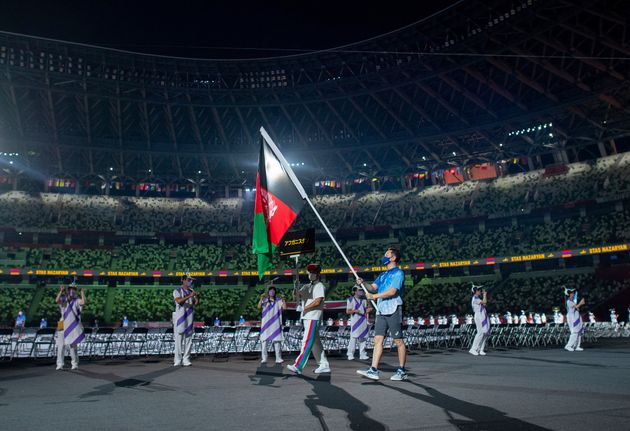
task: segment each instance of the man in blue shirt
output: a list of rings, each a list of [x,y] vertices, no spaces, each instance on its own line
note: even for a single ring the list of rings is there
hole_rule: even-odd
[[[24,328],[25,326],[26,317],[25,312],[24,314],[22,310],[20,310],[16,318],[15,323],[16,328]]]
[[[386,266],[387,270],[379,275],[372,285],[358,277],[357,282],[365,287],[368,291],[366,296],[368,300],[377,300],[377,310],[374,334],[374,349],[371,367],[366,370],[357,370],[358,374],[373,380],[379,380],[379,372],[378,367],[383,351],[383,343],[388,330],[397,348],[399,363],[399,367],[391,379],[397,381],[406,380],[408,376],[405,369],[406,357],[406,348],[403,340],[402,325],[402,310],[404,287],[404,272],[398,267],[401,257],[401,251],[396,248],[389,248],[381,260],[381,264]]]

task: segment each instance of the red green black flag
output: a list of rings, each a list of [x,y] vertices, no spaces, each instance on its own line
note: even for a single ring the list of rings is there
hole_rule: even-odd
[[[253,253],[257,255],[258,273],[261,280],[265,271],[271,267],[272,255],[276,248],[304,205],[306,196],[304,190],[280,152],[265,131],[261,129],[262,136],[256,185],[255,208],[253,235]]]

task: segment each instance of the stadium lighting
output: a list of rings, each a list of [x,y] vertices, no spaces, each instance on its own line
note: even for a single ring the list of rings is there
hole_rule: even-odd
[[[426,159],[426,157],[424,156],[422,156],[422,160],[425,161]]]
[[[453,156],[456,156],[457,155],[455,151],[452,152]]]
[[[553,136],[553,133],[549,133],[549,137],[552,138],[553,138],[554,134]]]
[[[363,166],[365,167],[368,165],[365,163],[363,163]]]
[[[113,167],[111,167],[110,166],[109,171],[113,171]]]
[[[201,170],[200,171],[199,169],[198,174],[201,174]]]

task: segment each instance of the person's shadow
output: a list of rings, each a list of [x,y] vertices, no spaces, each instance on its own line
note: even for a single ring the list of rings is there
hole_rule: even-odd
[[[259,386],[266,386],[275,388],[279,388],[282,386],[274,385],[277,378],[286,378],[286,376],[283,376],[283,368],[281,364],[276,364],[272,367],[262,366],[262,365],[258,367],[255,374],[248,376],[250,380],[255,384]]]
[[[161,368],[141,375],[134,376],[130,378],[125,378],[112,373],[98,373],[86,370],[82,370],[78,373],[85,377],[98,380],[105,380],[109,382],[105,384],[94,387],[94,390],[80,395],[79,398],[82,399],[106,395],[112,395],[117,388],[139,389],[153,392],[174,390],[176,389],[160,384],[154,383],[154,380],[161,376],[169,374],[178,370],[177,367],[169,366],[165,368]]]
[[[407,381],[405,385],[411,384],[426,391],[428,395],[425,395],[407,390],[400,386],[391,386],[378,383],[387,388],[416,399],[442,408],[450,419],[449,422],[461,430],[476,430],[480,429],[492,431],[519,430],[525,430],[544,431],[549,429],[515,418],[510,417],[505,413],[491,407],[486,406],[462,400],[445,394],[431,387],[413,382]],[[456,419],[453,414],[457,414],[470,419],[468,420]]]
[[[367,405],[344,390],[331,384],[331,375],[320,375],[315,378],[308,377],[303,375],[299,377],[292,375],[283,374],[283,369],[281,365],[271,367],[260,366],[254,375],[248,376],[253,384],[276,388],[282,387],[275,384],[277,379],[286,380],[292,378],[298,378],[313,386],[313,394],[306,397],[304,403],[311,413],[319,422],[323,431],[328,431],[329,428],[319,407],[323,407],[345,411],[352,430],[368,430],[373,431],[387,430],[384,425],[368,417],[365,413],[370,409]]]
[[[342,410],[346,412],[350,429],[355,430],[366,430],[375,431],[388,429],[383,424],[365,415],[370,410],[367,405],[340,387],[331,384],[331,379],[330,375],[319,375],[316,379],[304,378],[305,381],[312,385],[314,394],[307,396],[304,402],[311,414],[319,420],[323,430],[327,431],[329,429],[319,408],[324,407],[331,409]]]

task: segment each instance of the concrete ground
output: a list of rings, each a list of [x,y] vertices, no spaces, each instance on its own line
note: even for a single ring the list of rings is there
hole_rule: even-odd
[[[354,372],[367,364],[341,357],[331,358],[331,375],[312,374],[315,364],[311,358],[301,378],[270,362],[262,367],[257,359],[234,357],[228,359],[196,358],[189,368],[173,368],[170,358],[148,359],[83,361],[78,371],[56,371],[52,361],[16,361],[0,363],[0,429],[45,430],[77,429],[82,430],[231,430],[414,430],[424,429],[433,430],[630,430],[630,341],[615,340],[587,346],[584,352],[571,353],[561,349],[492,351],[485,357],[475,357],[461,351],[413,354],[408,361],[410,379],[402,383],[388,380],[398,363],[394,352],[384,355],[381,380],[376,382],[361,377]]]

